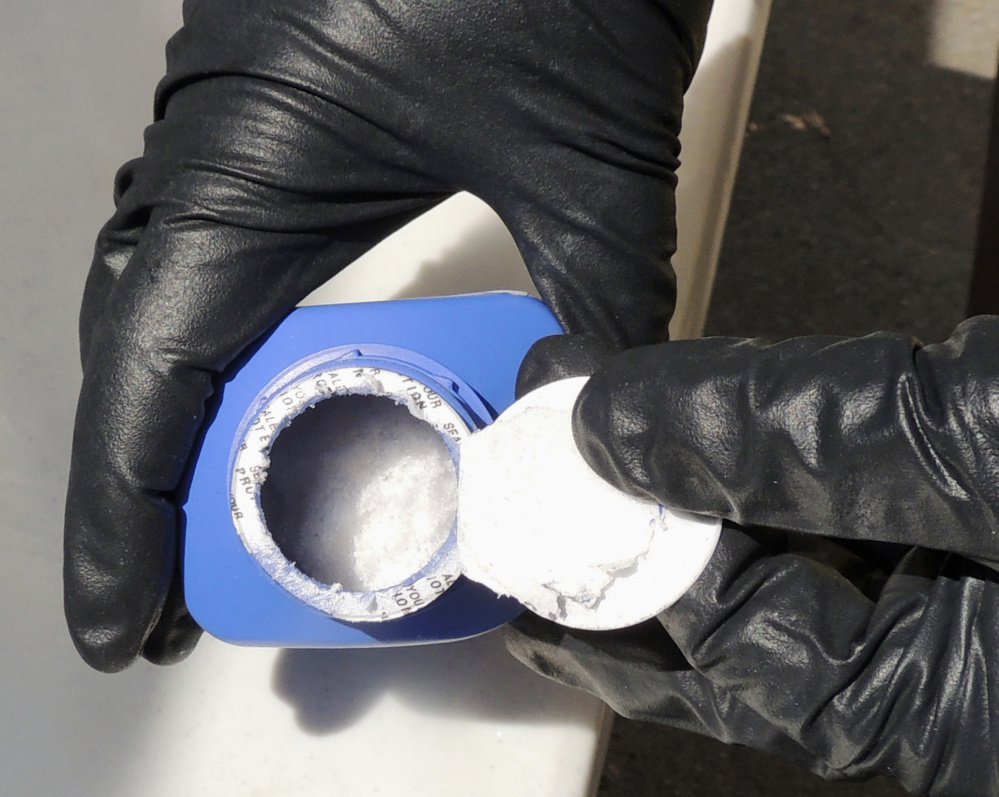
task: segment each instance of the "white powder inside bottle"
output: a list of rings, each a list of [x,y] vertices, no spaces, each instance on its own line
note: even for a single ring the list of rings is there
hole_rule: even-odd
[[[268,530],[284,556],[307,575],[324,584],[339,584],[347,591],[364,592],[400,585],[427,564],[452,533],[457,504],[457,476],[450,452],[434,428],[388,398],[364,395],[342,395],[323,400],[297,417],[274,439],[265,483],[261,486],[260,501]]]

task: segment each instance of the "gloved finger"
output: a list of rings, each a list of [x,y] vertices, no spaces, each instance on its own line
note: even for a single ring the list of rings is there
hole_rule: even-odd
[[[600,699],[618,715],[631,719],[653,722],[701,734],[729,744],[739,744],[767,750],[828,776],[828,769],[790,737],[690,666],[658,621],[652,620],[635,627],[611,632],[590,632],[564,628],[526,612],[504,629],[504,639],[508,650],[514,657],[539,674],[567,686],[580,689]]]
[[[572,183],[552,196],[533,196],[530,207],[496,208],[512,232],[540,294],[568,333],[587,334],[622,347],[666,340],[676,297],[675,277],[670,260],[675,249],[674,160],[649,176],[575,155],[563,167]]]
[[[187,608],[181,571],[176,569],[166,595],[156,623],[151,629],[143,644],[141,652],[143,657],[154,664],[167,665],[179,662],[188,656],[194,648],[201,636],[202,630]]]
[[[991,751],[996,740],[993,713],[999,678],[990,653],[999,641],[995,619],[999,606],[999,579],[993,571],[956,555],[913,548],[876,596],[866,596],[833,570],[796,553],[774,554],[756,539],[757,532],[725,524],[719,546],[705,573],[679,602],[659,616],[662,624],[694,669],[843,776],[860,777],[889,772],[916,794],[989,794],[995,791],[999,770]]]
[[[134,174],[142,168],[142,159],[135,159],[124,164],[115,175],[113,200],[117,212],[99,232],[91,265],[84,291],[79,321],[79,336],[81,364],[85,364],[90,347],[91,337],[95,323],[103,314],[104,305],[112,290],[114,283],[127,265],[135,251],[148,219],[146,212],[136,208],[134,212],[130,212],[129,204],[125,199]]]
[[[66,514],[65,553],[65,608],[72,636],[85,660],[98,669],[112,671],[126,666],[149,643],[149,655],[167,661],[191,647],[194,632],[176,583],[178,547],[176,498],[217,374],[306,294],[365,250],[442,197],[399,148],[359,118],[285,86],[236,77],[201,81],[173,95],[164,118],[148,130],[145,157],[133,163],[115,215],[99,241],[81,322],[85,353],[84,378],[77,412]],[[374,189],[393,184],[398,194]]]
[[[622,490],[652,496],[669,506],[724,517],[738,523],[944,549],[986,559],[999,559],[999,406],[999,364],[993,355],[999,342],[999,321],[983,316],[964,323],[947,342],[924,347],[899,335],[879,334],[857,339],[803,338],[770,345],[756,340],[710,339],[680,342],[630,351],[614,358],[590,380],[576,405],[574,420],[577,443],[594,469]]]
[[[552,381],[590,375],[619,350],[616,346],[594,336],[569,334],[549,336],[538,341],[530,348],[519,370],[515,392],[517,398]]]
[[[487,162],[465,177],[468,188],[494,207],[511,231],[537,288],[567,332],[588,334],[624,347],[665,340],[676,297],[675,278],[669,261],[676,248],[675,193],[683,94],[692,78],[702,48],[710,4],[702,2],[630,5],[628,11],[588,4],[566,7],[566,13],[582,17],[576,25],[594,37],[591,47],[567,47],[560,27],[550,29],[540,20],[532,36],[553,38],[543,51],[560,52],[558,71],[541,80],[532,78],[519,83],[507,117],[508,122]],[[469,153],[467,158],[481,160],[479,153]]]

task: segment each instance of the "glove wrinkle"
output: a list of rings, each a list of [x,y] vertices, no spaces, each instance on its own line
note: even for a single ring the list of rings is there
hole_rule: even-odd
[[[505,630],[506,646],[516,658],[541,675],[587,692],[606,703],[619,715],[639,721],[665,722],[674,727],[712,737],[728,743],[762,747],[824,773],[826,769],[800,746],[727,693],[714,687],[708,680],[692,669],[656,619],[619,632],[588,632],[562,628],[530,614],[525,614]]]
[[[999,591],[995,574],[956,556],[917,548],[902,561],[875,603],[867,600],[836,574],[793,554],[765,555],[744,532],[727,525],[722,551],[693,590],[663,616],[665,626],[696,670],[752,708],[842,775],[854,778],[889,771],[909,789],[918,794],[996,794],[999,786],[995,764],[986,751],[994,736],[988,708],[997,676],[986,658],[968,654],[969,650],[995,644]],[[987,596],[991,612],[984,619],[979,607]]]

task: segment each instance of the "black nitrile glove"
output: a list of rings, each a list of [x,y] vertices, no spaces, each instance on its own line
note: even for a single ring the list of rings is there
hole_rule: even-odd
[[[509,227],[545,300],[567,329],[630,345],[664,340],[675,293],[669,259],[675,247],[674,192],[682,98],[701,50],[711,0],[607,3],[593,0],[431,2],[191,0],[184,5],[185,25],[168,47],[168,74],[160,85],[143,157],[122,167],[116,186],[117,212],[100,234],[82,308],[81,339],[84,379],[78,410],[66,514],[65,604],[72,636],[85,660],[102,671],[120,670],[141,653],[157,663],[178,660],[190,650],[200,632],[185,608],[178,571],[178,492],[218,373],[307,294],[391,232],[457,190],[470,190],[492,206]]]
[[[519,659],[552,678],[586,689],[626,716],[666,723],[796,759],[828,778],[891,775],[916,794],[986,797],[999,794],[999,574],[986,563],[999,560],[999,318],[981,317],[965,322],[946,343],[923,347],[900,336],[881,334],[859,339],[804,338],[771,345],[749,340],[708,339],[640,348],[585,364],[577,343],[544,341],[529,356],[520,389],[572,372],[596,372],[581,394],[573,414],[577,443],[594,469],[621,489],[655,498],[668,506],[726,517],[717,551],[700,579],[680,601],[648,624],[611,634],[573,632],[527,616],[510,632],[509,647]]]

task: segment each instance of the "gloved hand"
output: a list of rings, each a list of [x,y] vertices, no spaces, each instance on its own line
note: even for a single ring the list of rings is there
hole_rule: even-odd
[[[553,377],[597,371],[578,399],[573,416],[577,444],[594,469],[621,489],[653,497],[667,505],[726,518],[717,551],[700,579],[680,601],[648,624],[611,634],[575,632],[526,616],[508,638],[514,655],[543,674],[594,693],[626,716],[666,723],[793,758],[827,777],[893,776],[914,793],[982,797],[999,794],[999,711],[999,574],[985,563],[999,560],[999,318],[981,317],[965,322],[946,343],[923,347],[901,336],[880,334],[858,339],[804,338],[771,345],[752,340],[708,339],[640,348],[607,358],[605,351],[587,361],[581,342],[547,340],[537,345],[523,371],[522,391]]]
[[[509,227],[545,300],[567,329],[630,345],[664,339],[673,304],[674,192],[682,98],[702,47],[711,0],[606,3],[589,0],[435,2],[194,0],[184,3],[185,26],[168,44],[168,73],[159,88],[143,157],[124,166],[116,179],[116,213],[99,235],[79,325],[84,376],[77,416],[66,514],[65,605],[72,636],[84,659],[99,670],[118,671],[141,653],[155,662],[171,662],[188,653],[200,632],[185,609],[178,571],[178,495],[217,375],[300,299],[395,229],[457,190],[470,190],[492,206]]]

